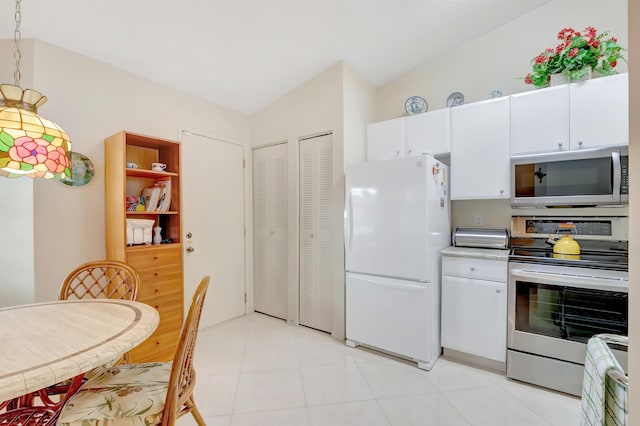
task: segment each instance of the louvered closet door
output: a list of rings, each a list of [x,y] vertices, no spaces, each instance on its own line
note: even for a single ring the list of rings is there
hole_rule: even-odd
[[[281,144],[253,150],[254,232],[254,307],[256,311],[284,319],[287,318],[288,285],[287,260],[288,251],[287,240],[288,225],[287,204],[287,144]]]
[[[325,135],[300,141],[300,266],[300,281],[299,322],[303,325],[330,332],[332,327],[332,287],[331,282],[332,260],[330,233],[331,229],[330,207],[331,193],[331,135]]]

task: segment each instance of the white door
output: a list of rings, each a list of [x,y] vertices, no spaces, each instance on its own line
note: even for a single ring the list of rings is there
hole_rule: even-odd
[[[366,128],[366,155],[367,161],[374,161],[399,158],[404,156],[405,130],[405,118],[399,118],[390,120],[368,124]]]
[[[523,154],[535,152],[549,152],[569,150],[569,85],[561,85],[512,95],[510,108],[511,120],[511,155]]]
[[[448,348],[502,362],[506,361],[507,329],[507,283],[481,280],[443,275],[442,280],[442,346]]]
[[[211,275],[211,281],[201,320],[201,328],[245,314],[244,182],[243,146],[211,138],[194,135],[184,135],[182,143],[182,183],[183,223],[185,309],[188,309],[195,288],[204,275]]]
[[[570,84],[570,101],[571,149],[591,148],[600,146],[617,145],[625,145],[629,143],[629,95],[628,74],[624,73]]]
[[[430,112],[410,116],[405,118],[405,156],[413,156],[427,153],[436,154],[444,154],[450,152],[450,107]]]
[[[345,301],[346,321],[346,336],[352,343],[369,345],[420,361],[427,364],[438,356],[432,354],[434,346],[440,347],[432,339],[438,337],[431,335],[434,323],[437,319],[433,309],[434,301],[434,284],[357,274],[346,272],[346,297]]]
[[[253,204],[254,226],[254,310],[260,312],[283,319],[287,318],[288,308],[288,267],[287,263],[288,253],[288,193],[287,178],[288,174],[287,159],[287,143],[256,149],[253,152]]]
[[[300,283],[299,308],[299,324],[330,332],[332,328],[332,279],[331,222],[330,209],[332,178],[331,135],[324,135],[300,141],[300,186],[299,201],[300,205],[299,264]]]
[[[470,199],[493,199],[508,198],[510,194],[510,124],[509,97],[503,97],[455,107],[451,111],[451,200]]]
[[[431,156],[424,155],[393,160],[363,163],[347,167],[346,175],[345,226],[345,263],[347,271],[359,273],[419,281],[428,281],[430,266],[427,248],[429,220],[427,206],[427,176],[431,176]]]

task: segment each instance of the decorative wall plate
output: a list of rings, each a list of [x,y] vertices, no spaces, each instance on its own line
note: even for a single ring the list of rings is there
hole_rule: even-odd
[[[404,107],[406,112],[411,115],[423,113],[428,110],[428,105],[427,101],[423,98],[419,96],[410,96],[405,102]]]
[[[465,104],[464,103],[464,95],[460,92],[454,92],[449,95],[449,96],[446,101],[446,102],[447,107],[453,107],[461,105]]]
[[[91,160],[83,154],[71,151],[71,176],[62,178],[60,181],[66,185],[73,186],[81,186],[85,185],[91,181],[95,174],[95,169]]]

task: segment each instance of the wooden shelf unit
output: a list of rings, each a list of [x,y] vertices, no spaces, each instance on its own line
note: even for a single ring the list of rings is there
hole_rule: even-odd
[[[105,188],[106,244],[107,258],[126,262],[136,269],[142,280],[137,300],[155,307],[160,312],[160,324],[154,334],[131,352],[132,362],[167,361],[173,358],[183,319],[183,272],[180,183],[180,142],[121,131],[105,139]],[[126,196],[139,196],[143,188],[153,186],[155,181],[171,180],[171,204],[168,212],[126,211]],[[161,234],[163,239],[171,239],[172,243],[126,246],[126,218],[151,219],[162,228]],[[151,165],[154,161],[167,164],[166,172],[151,171]],[[127,168],[126,163],[136,163],[138,168]]]

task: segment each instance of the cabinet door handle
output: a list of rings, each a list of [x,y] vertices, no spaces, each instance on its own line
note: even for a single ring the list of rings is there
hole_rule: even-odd
[[[500,189],[500,194],[503,195],[504,193],[504,189]]]
[[[189,253],[191,253],[195,251],[195,249],[191,246],[190,246],[186,248],[186,251]]]
[[[396,153],[396,157],[399,157],[400,155],[400,150],[397,150]]]
[[[476,270],[476,268],[474,267],[470,267],[470,271],[473,272],[477,271]]]
[[[408,151],[408,155],[410,156],[412,152],[412,151],[410,148]]]
[[[583,141],[578,141],[578,145],[581,146],[583,145]]]
[[[563,146],[563,142],[561,141],[559,142],[558,143],[558,147],[561,148]]]
[[[496,291],[495,289],[496,293],[501,293],[501,289],[496,289]]]

